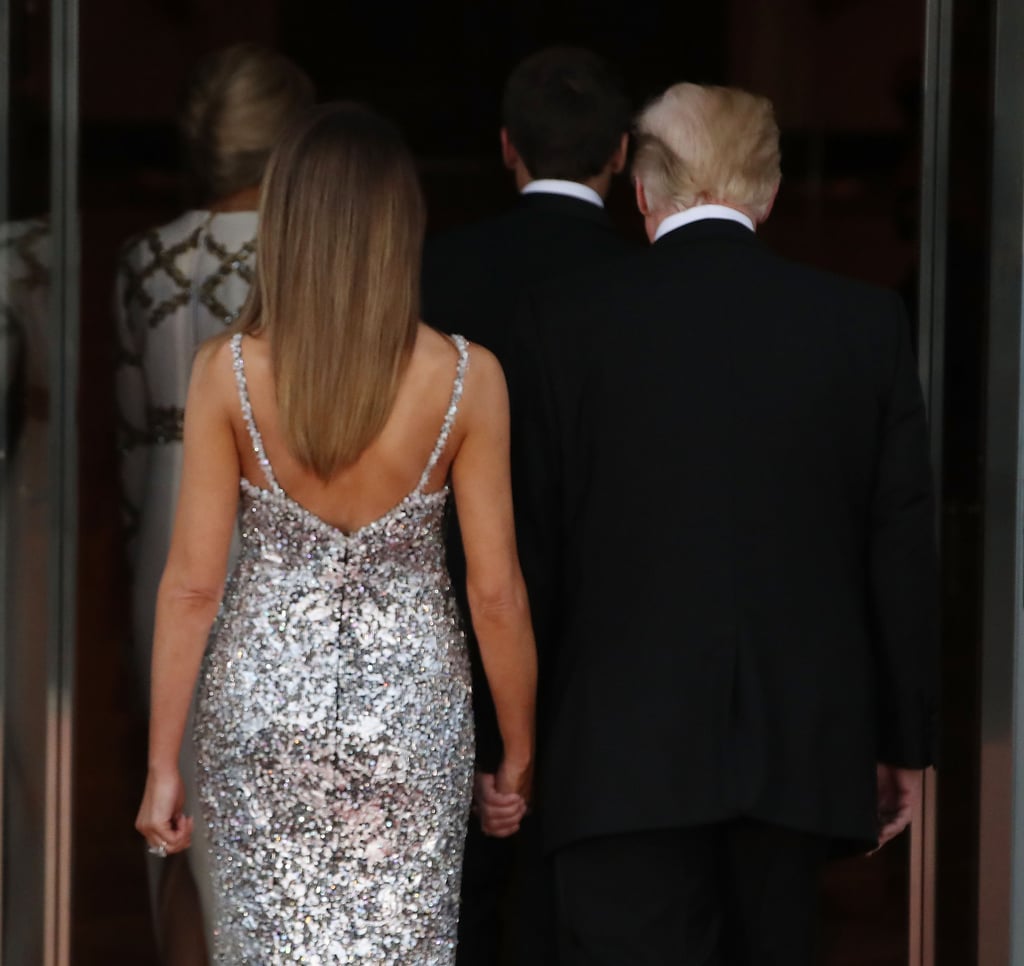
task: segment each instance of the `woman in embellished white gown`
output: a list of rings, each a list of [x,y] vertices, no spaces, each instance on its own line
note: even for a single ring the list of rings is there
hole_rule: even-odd
[[[254,271],[259,183],[271,150],[290,121],[313,104],[313,87],[307,75],[281,54],[253,44],[238,44],[209,54],[197,66],[186,89],[179,121],[192,189],[202,203],[168,223],[142,233],[124,244],[118,264],[116,305],[119,347],[117,388],[122,495],[132,579],[133,650],[141,692],[147,694],[157,588],[168,551],[182,465],[182,421],[192,361],[199,344],[233,324],[248,295]],[[202,966],[203,921],[214,917],[205,849],[201,847],[163,866],[150,862],[160,950],[166,966]],[[191,742],[187,739],[183,753],[183,772],[194,800]],[[196,829],[197,843],[202,844],[202,823]]]
[[[392,125],[361,107],[334,104],[317,110],[287,135],[271,159],[262,192],[256,289],[231,338],[213,341],[197,357],[185,415],[185,465],[172,545],[160,589],[154,645],[149,777],[137,824],[153,851],[172,854],[188,846],[190,835],[177,759],[193,684],[201,671],[195,733],[203,814],[208,824],[219,910],[214,953],[216,963],[371,963],[449,966],[454,960],[463,839],[470,800],[473,754],[467,653],[444,560],[443,518],[450,487],[457,502],[466,556],[470,606],[506,751],[497,779],[509,834],[525,812],[532,766],[535,657],[526,596],[515,550],[508,458],[508,404],[501,368],[487,351],[418,323],[419,266],[425,213],[412,159]],[[236,515],[241,535],[240,555],[224,590],[224,577]]]

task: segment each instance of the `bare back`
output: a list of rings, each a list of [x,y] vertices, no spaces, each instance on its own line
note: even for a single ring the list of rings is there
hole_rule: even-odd
[[[322,520],[344,532],[355,532],[389,512],[415,489],[427,465],[451,402],[459,354],[454,342],[432,329],[420,324],[412,354],[402,378],[391,413],[381,433],[352,464],[324,483],[294,458],[282,434],[274,390],[269,342],[260,336],[243,338],[242,350],[252,414],[278,483],[291,499]],[[252,445],[241,407],[236,405],[230,415],[242,476],[260,488],[269,484]],[[425,493],[442,487],[465,432],[457,419],[442,451],[424,486]]]

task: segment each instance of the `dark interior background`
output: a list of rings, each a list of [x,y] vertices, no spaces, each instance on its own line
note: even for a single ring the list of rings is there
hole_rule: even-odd
[[[73,961],[77,964],[153,963],[141,845],[132,827],[145,767],[145,719],[129,670],[127,574],[121,551],[114,432],[112,286],[117,248],[133,233],[172,218],[186,206],[173,119],[185,74],[202,53],[242,39],[263,42],[289,54],[312,74],[321,96],[363,99],[399,121],[420,161],[433,231],[486,215],[509,205],[514,192],[497,153],[498,105],[503,78],[520,57],[548,43],[575,43],[601,51],[619,66],[637,106],[675,80],[738,84],[772,97],[783,131],[783,189],[764,235],[773,246],[807,262],[900,289],[913,311],[916,299],[924,0],[724,0],[720,3],[588,0],[445,0],[360,4],[331,0],[92,0],[81,7],[81,150],[82,278],[79,638],[75,771],[76,791]],[[976,830],[978,515],[987,222],[990,30],[990,0],[957,5],[953,100],[953,139],[942,534],[945,553],[946,622],[944,744],[939,827],[938,962],[965,966],[974,961]],[[907,959],[907,857],[905,841],[870,859],[846,861],[831,871],[824,898],[829,966],[897,966]],[[47,24],[41,4],[19,0],[11,5],[16,37],[12,92],[12,217],[28,216],[46,208]],[[608,204],[622,231],[641,235],[627,179],[620,179]]]

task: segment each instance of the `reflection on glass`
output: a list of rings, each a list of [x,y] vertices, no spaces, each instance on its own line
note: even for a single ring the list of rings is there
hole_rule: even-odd
[[[0,368],[4,410],[0,491],[0,531],[3,535],[2,633],[3,715],[3,866],[2,951],[4,963],[41,963],[43,959],[44,875],[46,796],[48,573],[49,482],[48,477],[48,328],[51,294],[51,234],[47,204],[49,64],[49,14],[46,4],[14,4],[7,12],[10,19],[2,43],[8,44],[7,76],[0,79],[9,95],[8,128],[0,132],[8,176],[0,226]]]
[[[47,579],[47,455],[46,326],[49,303],[49,227],[44,217],[34,217],[0,225],[0,303],[5,351],[4,384],[7,416],[2,504],[7,543],[4,591],[6,596],[4,636],[6,689],[4,838],[5,864],[4,948],[7,962],[38,962],[40,956],[45,798]]]

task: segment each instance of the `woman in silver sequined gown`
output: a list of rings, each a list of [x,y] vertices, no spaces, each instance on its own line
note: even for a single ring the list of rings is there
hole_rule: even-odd
[[[473,752],[468,659],[444,560],[443,519],[451,487],[457,497],[466,553],[471,608],[507,751],[496,788],[507,808],[505,831],[512,832],[525,810],[530,780],[535,657],[513,533],[508,465],[508,413],[501,371],[493,357],[457,336],[450,340],[415,321],[422,206],[411,160],[392,126],[362,108],[328,104],[295,128],[276,151],[264,184],[258,247],[258,292],[231,338],[207,345],[197,357],[185,417],[185,465],[174,539],[161,585],[154,648],[149,777],[137,824],[153,851],[171,853],[189,845],[191,820],[184,815],[176,755],[200,663],[195,732],[202,807],[209,829],[217,905],[214,960],[223,964],[314,963],[452,964],[454,959],[463,840],[471,792]],[[342,301],[363,307],[367,317],[347,331],[336,293],[323,285],[325,259],[334,262]],[[239,559],[220,593],[236,513],[242,540]],[[384,399],[378,421],[343,419],[345,399],[367,411]],[[347,237],[330,237],[331,218],[348,227]],[[356,439],[348,459],[323,460]]]
[[[271,151],[287,124],[315,102],[313,85],[301,69],[279,53],[254,44],[237,44],[207,54],[195,67],[184,92],[178,119],[188,181],[198,205],[171,221],[137,235],[124,245],[118,258],[115,308],[118,342],[116,378],[121,495],[126,547],[131,576],[132,661],[146,705],[158,583],[168,552],[182,466],[182,422],[191,364],[197,347],[208,338],[221,333],[236,320],[249,292],[254,264],[259,182]],[[213,897],[202,822],[195,827],[195,847],[171,862],[147,862],[158,947],[163,966],[203,966],[212,938]],[[196,802],[194,750],[188,737],[182,748],[182,766],[190,803]]]

